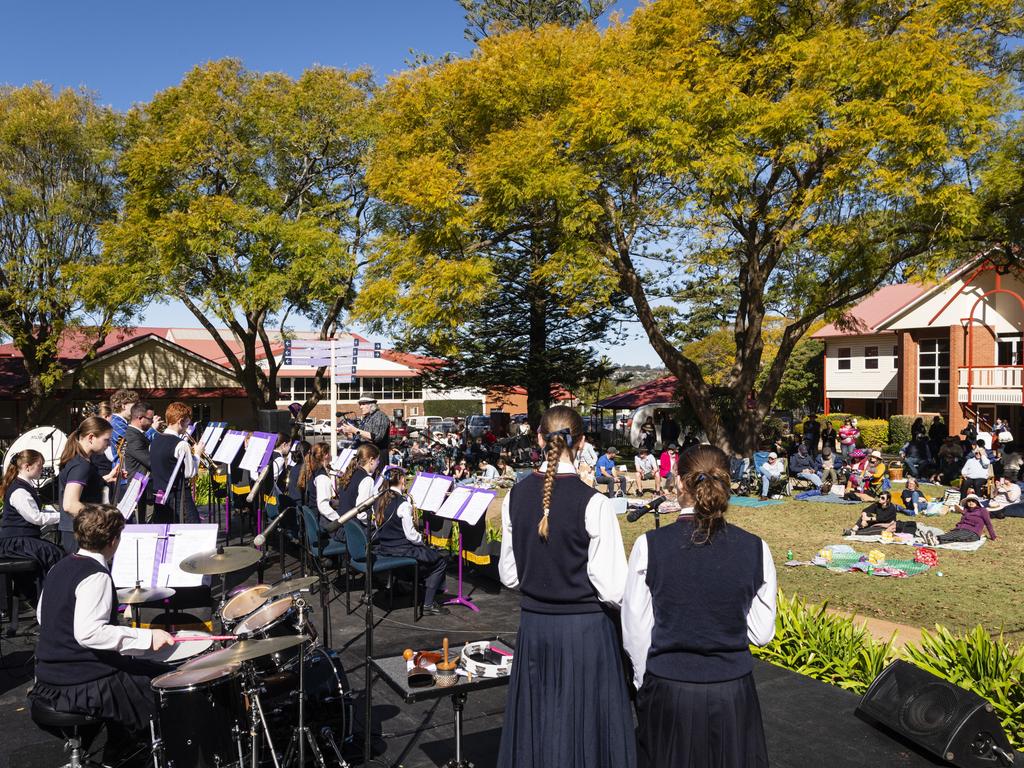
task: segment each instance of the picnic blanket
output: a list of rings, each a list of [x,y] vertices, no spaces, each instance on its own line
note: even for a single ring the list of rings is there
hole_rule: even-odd
[[[956,542],[944,544],[928,545],[937,548],[971,552],[976,551],[988,540],[984,536],[976,542]],[[919,546],[923,544],[919,537],[915,537],[908,534],[896,534],[892,541],[884,543],[913,546]],[[871,542],[883,543],[883,538],[879,535],[851,535],[843,538],[848,541]],[[944,532],[940,529],[918,523],[918,532],[922,533],[927,530],[932,532],[937,536]]]
[[[863,554],[846,545],[830,545],[824,548],[830,551],[831,557],[823,557],[821,552],[813,560],[799,563],[791,561],[786,565],[813,565],[823,567],[832,572],[845,573],[858,571],[872,576],[904,578],[921,574],[929,570],[931,565],[910,559],[894,559],[886,558],[881,562],[872,562],[869,558],[873,555],[881,557],[881,553]]]
[[[864,504],[865,502],[858,500],[846,500],[841,496],[831,493],[823,494],[816,490],[812,490],[798,494],[794,496],[795,500],[849,505],[854,504]]]
[[[734,495],[730,497],[730,505],[742,507],[758,507],[782,504],[782,500],[768,500],[762,501],[754,497],[750,497]]]

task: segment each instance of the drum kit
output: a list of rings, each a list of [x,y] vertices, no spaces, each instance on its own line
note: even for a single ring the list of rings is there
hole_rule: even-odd
[[[294,764],[304,767],[307,748],[318,768],[329,765],[348,766],[340,746],[352,738],[352,695],[337,655],[321,647],[316,630],[308,619],[311,609],[303,596],[319,579],[305,576],[273,584],[259,584],[238,589],[217,609],[222,635],[180,631],[173,644],[144,657],[176,668],[151,680],[159,704],[151,730],[154,768],[219,768],[270,765],[281,768]],[[246,547],[223,547],[187,558],[180,566],[185,572],[221,576],[251,565],[260,552]],[[146,602],[152,590],[122,590],[132,602]],[[275,745],[288,743],[283,752]]]

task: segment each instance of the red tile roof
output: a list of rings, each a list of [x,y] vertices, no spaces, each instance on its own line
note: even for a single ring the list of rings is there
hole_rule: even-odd
[[[922,295],[934,286],[911,283],[883,286],[846,312],[848,322],[828,324],[813,334],[812,338],[827,338],[845,336],[871,334],[884,321]]]
[[[629,390],[603,399],[594,405],[598,408],[620,410],[630,410],[653,403],[676,402],[678,398],[676,392],[678,381],[675,376],[665,376],[642,384]]]

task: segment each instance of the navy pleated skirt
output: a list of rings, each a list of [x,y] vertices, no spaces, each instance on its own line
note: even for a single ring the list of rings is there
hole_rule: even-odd
[[[540,614],[524,610],[521,615],[515,655],[511,674],[498,762],[499,768],[632,768],[636,765],[635,731],[621,660],[621,647],[613,619],[605,612],[567,615]]]
[[[637,728],[639,768],[765,768],[769,765],[760,707],[752,674],[730,681],[711,683],[693,683],[670,680],[647,673],[637,696],[638,730]]]
[[[43,539],[27,536],[0,538],[0,556],[7,557],[21,557],[34,560],[39,566],[44,575],[58,562],[63,558],[65,554],[61,547]]]
[[[92,682],[70,685],[56,685],[36,680],[29,696],[60,712],[84,714],[120,723],[131,731],[141,731],[148,729],[150,719],[156,712],[156,698],[150,686],[151,674],[121,669],[111,675]]]

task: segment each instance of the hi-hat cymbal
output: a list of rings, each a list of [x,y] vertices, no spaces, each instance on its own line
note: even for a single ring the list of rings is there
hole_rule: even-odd
[[[305,635],[290,635],[281,637],[266,639],[241,640],[221,650],[206,654],[182,666],[191,669],[205,669],[219,667],[227,665],[235,665],[278,652],[311,640]]]
[[[225,547],[197,554],[183,560],[179,566],[181,570],[189,574],[202,575],[222,574],[240,570],[257,562],[262,555],[259,551],[250,547],[234,546],[236,547]]]
[[[176,590],[172,588],[148,588],[136,587],[117,590],[117,597],[119,604],[130,605],[140,604],[169,598],[176,594]]]
[[[264,596],[268,601],[277,597],[307,590],[311,586],[319,581],[319,577],[315,576],[308,576],[286,581],[272,587]]]

